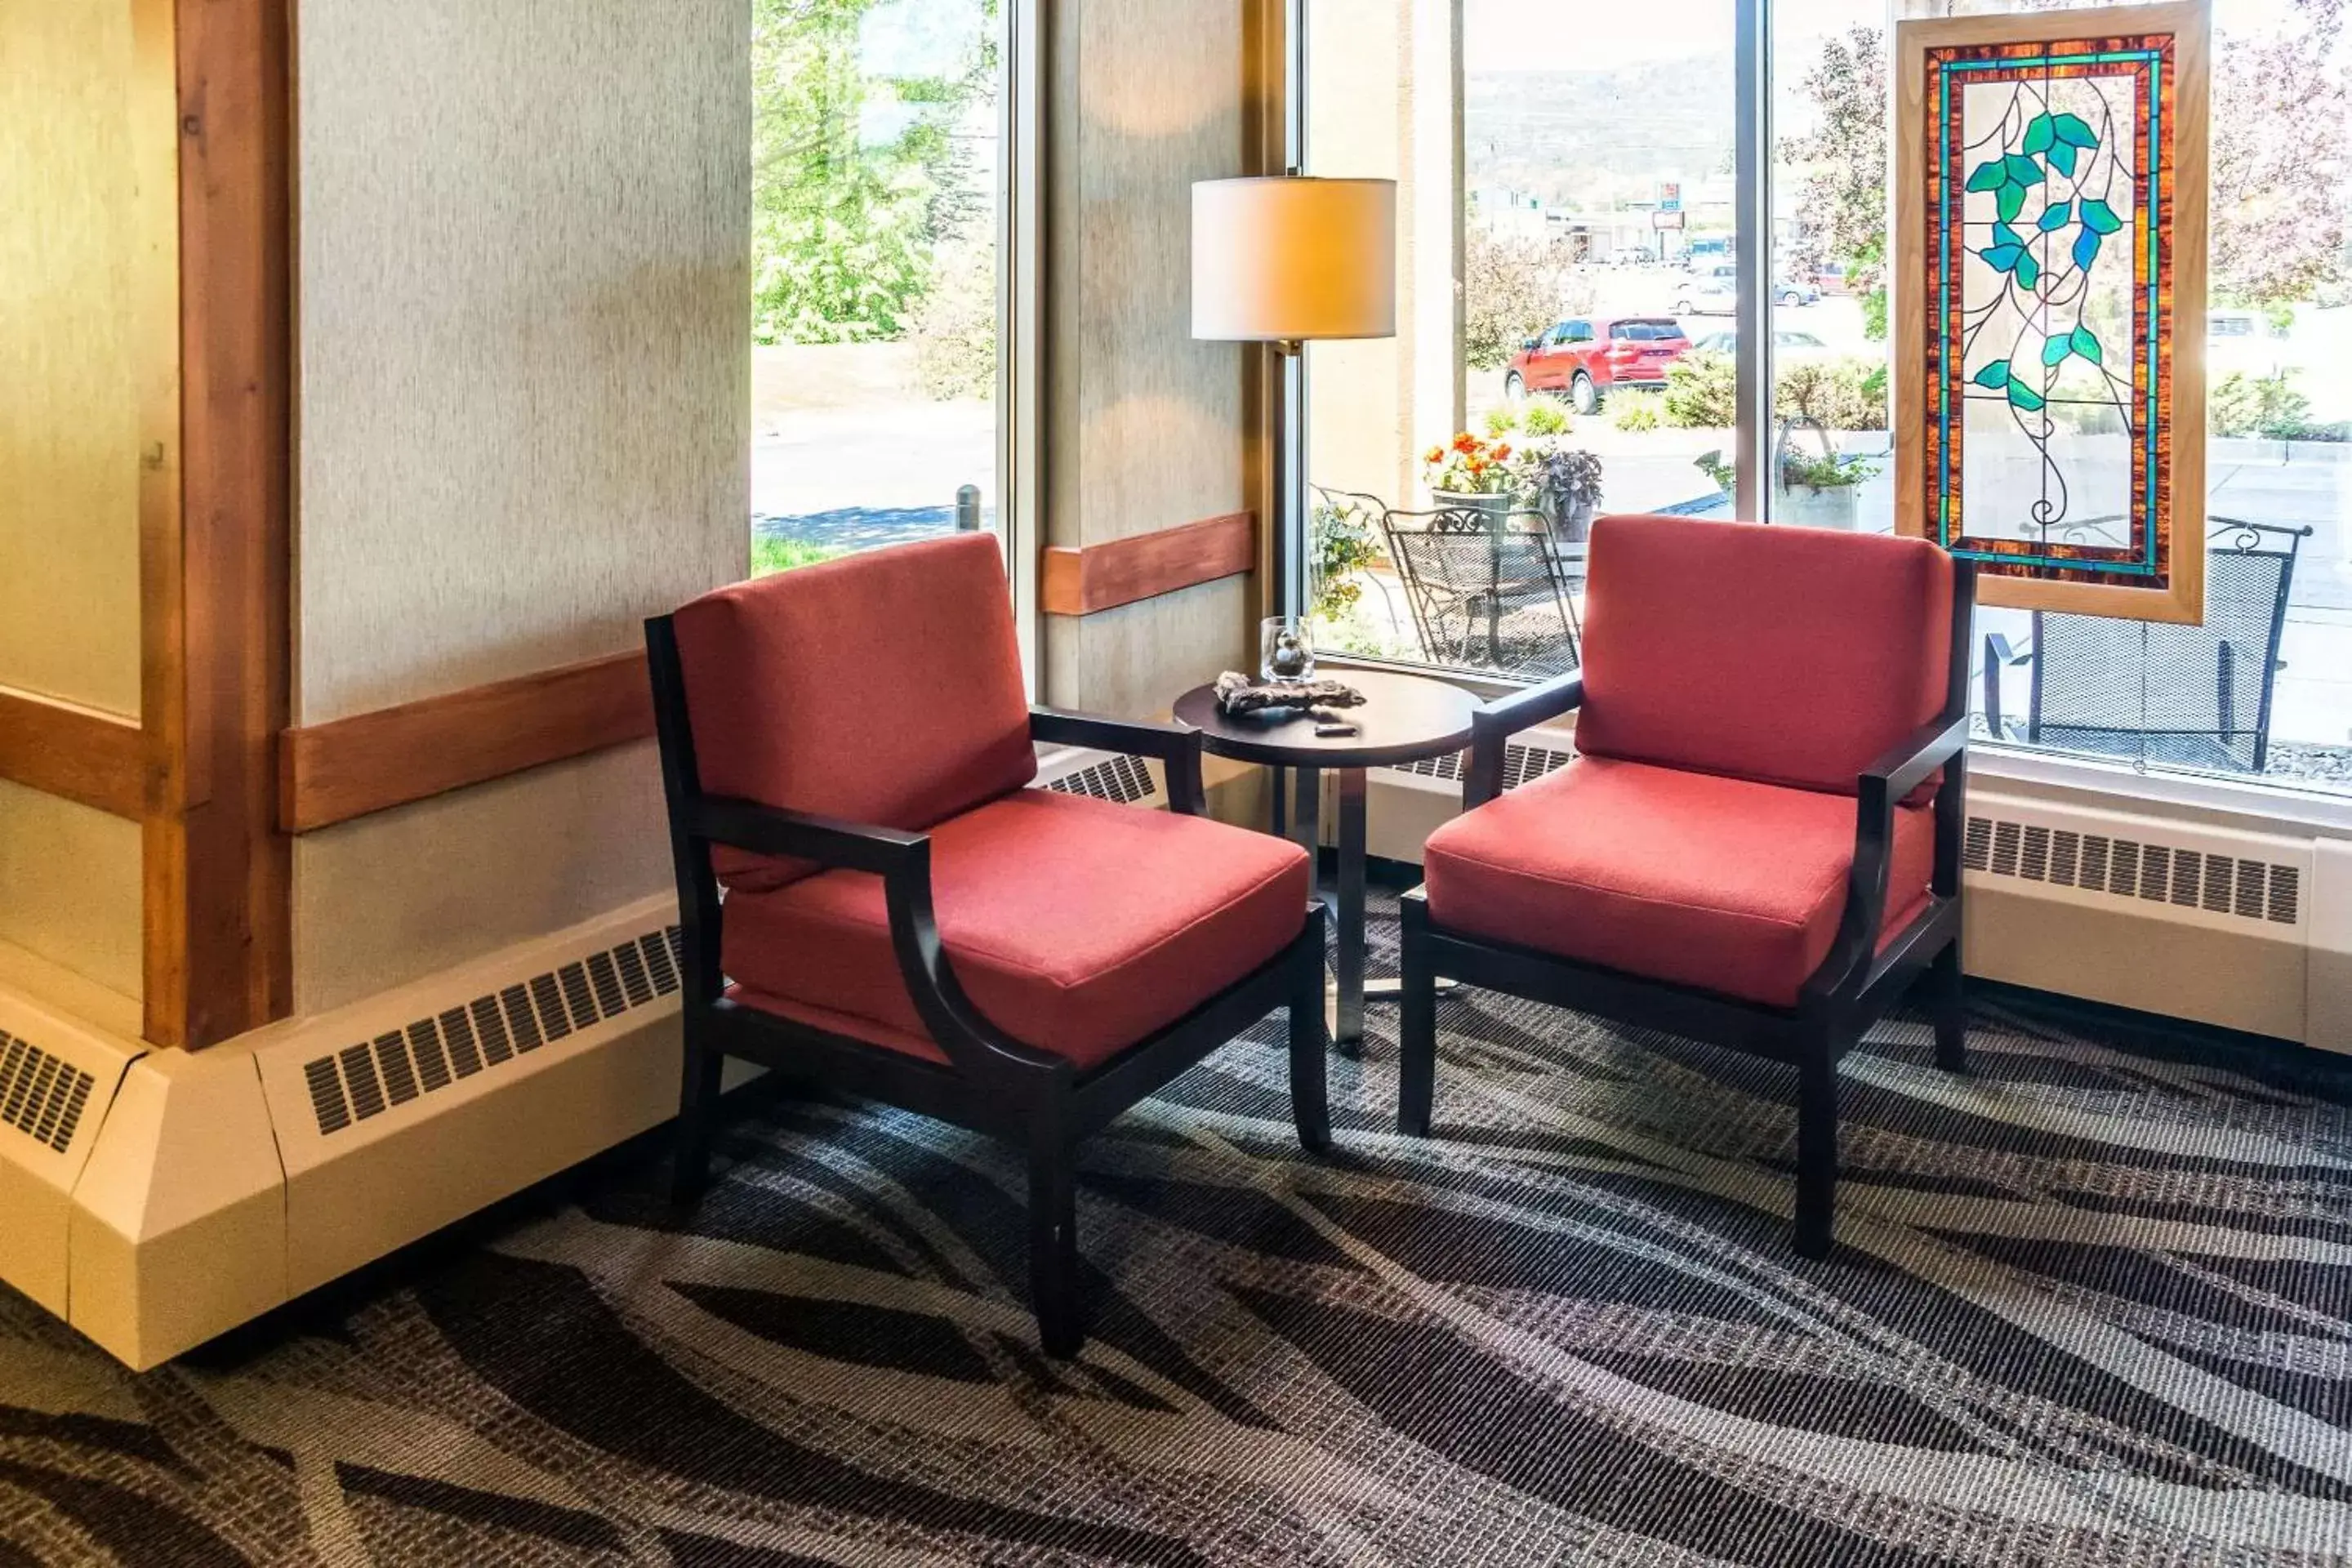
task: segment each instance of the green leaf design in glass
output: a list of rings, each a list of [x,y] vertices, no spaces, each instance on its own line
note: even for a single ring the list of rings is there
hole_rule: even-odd
[[[2042,362],[2045,367],[2054,366],[2062,363],[2073,351],[2070,336],[2062,335],[2053,337],[2045,341],[2042,354]]]
[[[1991,190],[2004,183],[2006,178],[2003,159],[1995,158],[1979,165],[1971,172],[1965,188],[1970,192],[1980,192]]]
[[[2087,271],[2099,254],[2102,241],[2100,234],[2091,227],[2085,226],[2078,232],[2072,252],[2074,261],[2078,268]]]
[[[1984,366],[1971,378],[1975,384],[1998,391],[2010,385],[2011,380],[2010,361],[2004,359],[1990,362]]]
[[[2045,183],[2046,177],[2040,164],[2032,157],[2013,153],[2005,156],[2002,160],[2005,179],[2008,183],[2021,186]]]
[[[2045,400],[2041,395],[2022,382],[2012,378],[2008,384],[2008,397],[2013,407],[2029,412],[2041,411],[2045,405]]]
[[[2078,116],[2070,112],[2061,112],[2053,117],[2053,132],[2059,143],[2087,151],[2094,149],[2099,144],[2096,133],[2089,124]]]
[[[2044,155],[2051,165],[2065,177],[2072,178],[2075,172],[2077,149],[2066,143],[2061,142],[2049,149]]]
[[[2047,234],[2064,226],[2072,218],[2072,201],[2060,201],[2046,205],[2037,221],[2036,226],[2039,231]]]
[[[2039,263],[2030,251],[2021,253],[2012,275],[2020,287],[2030,291],[2035,289],[2040,279],[2041,268]]]
[[[2103,365],[2103,348],[2097,336],[2085,327],[2078,324],[2071,332],[2069,340],[2073,352],[2095,365]]]
[[[2081,202],[2081,218],[2085,227],[2097,234],[2103,236],[2116,232],[2122,226],[2122,222],[2105,201],[2095,198],[2086,198]]]
[[[2029,121],[2021,144],[2021,151],[2027,154],[2039,154],[2050,149],[2055,142],[2055,126],[2053,117],[2046,112],[2035,116]]]

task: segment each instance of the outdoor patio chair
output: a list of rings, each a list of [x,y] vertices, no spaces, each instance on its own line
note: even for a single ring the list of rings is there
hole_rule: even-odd
[[[1984,639],[1983,705],[1989,734],[2004,735],[2000,672],[2007,665],[2031,668],[2026,737],[2031,743],[2207,771],[2262,773],[2266,766],[2274,682],[2293,575],[2301,542],[2314,531],[2215,518],[2206,564],[2204,624],[2190,626],[2043,612],[2033,614],[2030,647],[2018,650],[1996,633]]]
[[[1324,921],[1303,849],[1202,816],[1201,734],[1189,727],[1099,719],[1031,708],[1025,700],[1010,596],[995,538],[969,534],[877,551],[719,589],[646,626],[685,950],[684,1079],[675,1175],[681,1203],[703,1184],[724,1057],[1013,1140],[1027,1155],[1031,1298],[1047,1352],[1070,1355],[1080,1346],[1074,1173],[1076,1143],[1276,1008],[1289,1007],[1288,1067],[1297,1135],[1310,1152],[1325,1148]],[[1171,809],[1163,813],[1032,787],[1037,742],[1087,746],[1160,759]]]
[[[1505,512],[1472,505],[1449,505],[1422,511],[1383,509],[1382,528],[1426,657],[1433,662],[1535,676],[1555,675],[1574,668],[1580,661],[1580,625],[1567,569],[1552,540],[1549,521],[1538,512]]]
[[[1931,971],[1936,1062],[1949,1071],[1964,1066],[1960,864],[1973,567],[1920,539],[1654,516],[1609,516],[1593,525],[1584,668],[1490,703],[1475,716],[1462,813],[1425,843],[1423,885],[1401,900],[1400,1132],[1430,1134],[1436,1070],[1435,986],[1440,977],[1770,1058],[1797,1068],[1795,1250],[1816,1259],[1830,1250],[1837,1173],[1838,1061],[1923,973]],[[1520,729],[1577,711],[1577,759],[1506,793],[1506,744]],[[1835,604],[1835,616],[1790,615],[1800,603]]]

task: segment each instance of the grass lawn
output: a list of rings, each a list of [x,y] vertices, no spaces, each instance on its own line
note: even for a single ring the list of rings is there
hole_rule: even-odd
[[[842,548],[817,544],[788,538],[757,537],[751,541],[751,575],[755,578],[833,559],[848,552]]]

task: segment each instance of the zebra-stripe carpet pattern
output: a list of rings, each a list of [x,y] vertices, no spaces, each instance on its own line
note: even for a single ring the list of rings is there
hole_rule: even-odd
[[[2352,1563],[2352,1080],[2331,1058],[2251,1048],[2165,1049],[1982,1008],[1965,1078],[1937,1071],[1923,1023],[1896,1017],[1846,1061],[1839,1245],[1821,1264],[1789,1250],[1794,1125],[1786,1068],[1466,989],[1444,1002],[1436,1137],[1396,1138],[1393,1022],[1380,1015],[1361,1063],[1334,1058],[1335,1152],[1303,1157],[1289,1128],[1278,1016],[1176,1082],[1087,1145],[1080,1202],[1094,1335],[1076,1363],[1041,1359],[1024,1302],[1021,1163],[989,1141],[891,1110],[761,1093],[737,1109],[711,1195],[689,1215],[664,1204],[658,1151],[608,1162],[378,1279],[152,1374],[128,1375],[23,1300],[0,1292],[0,1568],[34,1564],[2299,1564]]]

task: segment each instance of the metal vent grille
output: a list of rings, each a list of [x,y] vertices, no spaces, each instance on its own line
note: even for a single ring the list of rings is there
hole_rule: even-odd
[[[1963,869],[2075,888],[2120,899],[2133,899],[2253,921],[2294,926],[2300,914],[2300,879],[2297,868],[2187,848],[1971,816],[1963,841]]]
[[[1575,758],[1573,750],[1516,742],[1506,744],[1503,786],[1506,791],[1561,768]],[[1395,766],[1390,771],[1448,781],[1460,781],[1468,753],[1455,752]]]
[[[69,1144],[95,1085],[94,1077],[21,1038],[0,1032],[0,1122],[61,1153]]]
[[[543,1045],[642,1006],[678,990],[682,931],[674,926],[652,932],[503,989],[308,1062],[302,1069],[320,1133],[326,1136],[537,1049]],[[88,1090],[87,1074],[70,1101],[76,1115]],[[70,1127],[58,1134],[55,1147],[63,1148]],[[0,1068],[0,1087],[10,1082],[8,1071]]]
[[[1120,804],[1132,804],[1150,797],[1155,790],[1149,766],[1141,760],[1127,754],[1116,754],[1057,779],[1042,787],[1058,793],[1087,795]]]

